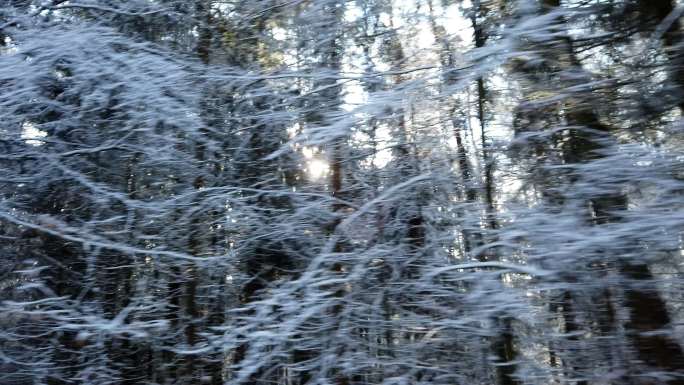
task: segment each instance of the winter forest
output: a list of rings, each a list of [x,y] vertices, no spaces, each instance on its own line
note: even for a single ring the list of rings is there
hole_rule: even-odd
[[[200,385],[455,385],[684,385],[684,2],[671,0],[0,0],[0,385]]]

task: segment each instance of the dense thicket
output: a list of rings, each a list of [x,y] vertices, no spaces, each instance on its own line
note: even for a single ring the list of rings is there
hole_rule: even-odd
[[[0,9],[0,384],[286,384],[509,384],[684,384],[684,276],[684,166],[682,113],[684,109],[684,7],[675,0],[78,0],[3,0]]]

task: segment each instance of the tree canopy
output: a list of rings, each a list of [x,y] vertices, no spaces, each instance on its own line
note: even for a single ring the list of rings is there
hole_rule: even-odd
[[[0,385],[122,384],[336,385],[481,384],[513,385],[572,384],[684,385],[684,124],[684,4],[669,0],[1,0],[0,13]]]

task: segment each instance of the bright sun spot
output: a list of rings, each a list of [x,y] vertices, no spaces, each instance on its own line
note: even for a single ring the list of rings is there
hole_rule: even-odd
[[[307,171],[310,178],[315,180],[320,179],[328,175],[329,170],[329,166],[327,162],[323,160],[319,159],[310,159],[307,164]]]

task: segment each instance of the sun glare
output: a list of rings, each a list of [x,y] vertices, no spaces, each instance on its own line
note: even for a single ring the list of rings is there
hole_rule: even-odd
[[[319,159],[312,159],[308,161],[307,167],[307,171],[310,178],[314,180],[318,180],[323,178],[327,176],[329,171],[329,166],[327,162],[323,160]]]

